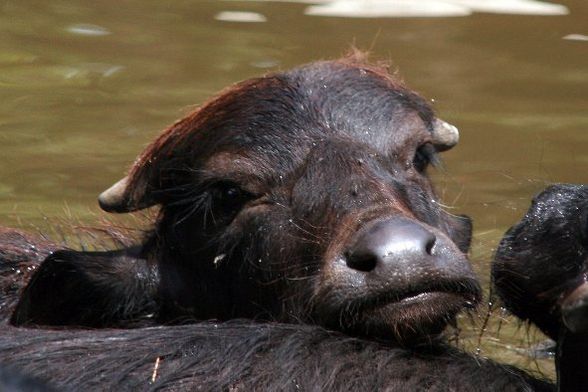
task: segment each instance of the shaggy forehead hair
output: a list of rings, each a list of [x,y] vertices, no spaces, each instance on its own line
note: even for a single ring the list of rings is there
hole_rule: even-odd
[[[355,52],[341,60],[317,62],[283,73],[278,73],[244,81],[227,88],[179,121],[170,126],[139,156],[131,168],[125,197],[130,204],[139,206],[161,201],[144,199],[165,198],[165,189],[176,186],[184,178],[186,182],[192,181],[194,168],[199,167],[213,154],[223,151],[235,152],[256,157],[259,170],[274,173],[277,166],[281,175],[294,170],[304,157],[312,143],[333,136],[346,136],[356,140],[360,138],[372,146],[385,150],[396,141],[389,131],[394,118],[405,118],[413,112],[427,129],[431,130],[434,113],[425,100],[404,86],[402,82],[389,73],[385,65],[368,63],[364,54]]]

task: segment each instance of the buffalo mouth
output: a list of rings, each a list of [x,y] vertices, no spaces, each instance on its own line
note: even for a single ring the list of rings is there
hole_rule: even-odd
[[[474,309],[481,299],[481,289],[478,282],[474,278],[457,281],[441,281],[416,287],[410,287],[403,290],[395,290],[385,291],[359,296],[349,301],[341,297],[341,290],[336,290],[340,294],[326,297],[323,303],[317,304],[316,309],[322,324],[330,328],[340,330],[349,334],[393,342],[403,345],[412,345],[430,341],[442,332],[448,324],[453,322],[457,314],[465,309]]]

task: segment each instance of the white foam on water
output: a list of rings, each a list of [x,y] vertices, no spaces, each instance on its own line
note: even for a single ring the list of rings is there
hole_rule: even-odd
[[[365,18],[384,17],[445,17],[466,16],[471,14],[470,8],[435,0],[422,0],[418,1],[410,0],[365,0],[361,1],[353,0],[335,0],[330,2],[319,5],[310,6],[306,8],[305,13],[308,15]]]
[[[475,12],[530,15],[565,15],[569,13],[568,8],[562,5],[533,0],[442,0],[445,2],[468,7]]]
[[[344,17],[433,17],[466,16],[476,12],[527,15],[565,15],[569,13],[568,8],[563,5],[534,0],[239,0],[243,1],[264,2],[283,2],[309,4],[315,4],[306,8],[305,14],[310,15]]]
[[[569,34],[561,38],[567,40],[580,41],[588,41],[588,35],[578,34]]]
[[[263,15],[259,13],[252,12],[238,11],[223,11],[215,15],[214,19],[221,21],[239,22],[246,23],[255,23],[266,22],[267,18]]]
[[[333,2],[335,0],[223,0],[221,1],[230,2],[265,2],[286,3],[290,3],[311,4],[325,4]],[[363,0],[358,0],[361,1],[365,1]]]
[[[119,72],[124,68],[123,66],[111,65],[96,63],[89,63],[87,64],[81,64],[78,68],[70,67],[67,68],[63,75],[65,79],[82,78],[88,77],[94,75],[96,75],[107,78]]]
[[[261,59],[263,60],[259,60],[251,62],[249,64],[254,67],[263,69],[277,67],[275,66],[279,65],[279,61],[275,59]]]
[[[91,36],[103,36],[111,34],[111,32],[105,28],[97,25],[89,24],[76,24],[68,27],[66,30],[71,33],[75,34]]]

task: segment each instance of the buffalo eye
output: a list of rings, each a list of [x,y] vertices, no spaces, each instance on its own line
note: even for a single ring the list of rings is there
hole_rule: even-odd
[[[219,182],[212,187],[211,194],[213,207],[217,210],[222,210],[228,213],[234,213],[241,209],[246,202],[252,198],[251,194],[241,188],[236,184],[231,182]]]
[[[222,201],[230,203],[236,201],[237,201],[242,197],[242,193],[241,189],[235,186],[230,186],[230,185],[222,188],[220,195],[219,193],[219,198],[223,200]]]

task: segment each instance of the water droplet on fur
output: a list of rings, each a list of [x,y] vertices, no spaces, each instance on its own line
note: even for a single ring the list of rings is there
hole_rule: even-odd
[[[218,255],[214,258],[213,263],[216,266],[225,258],[226,254],[221,254],[219,255]]]

